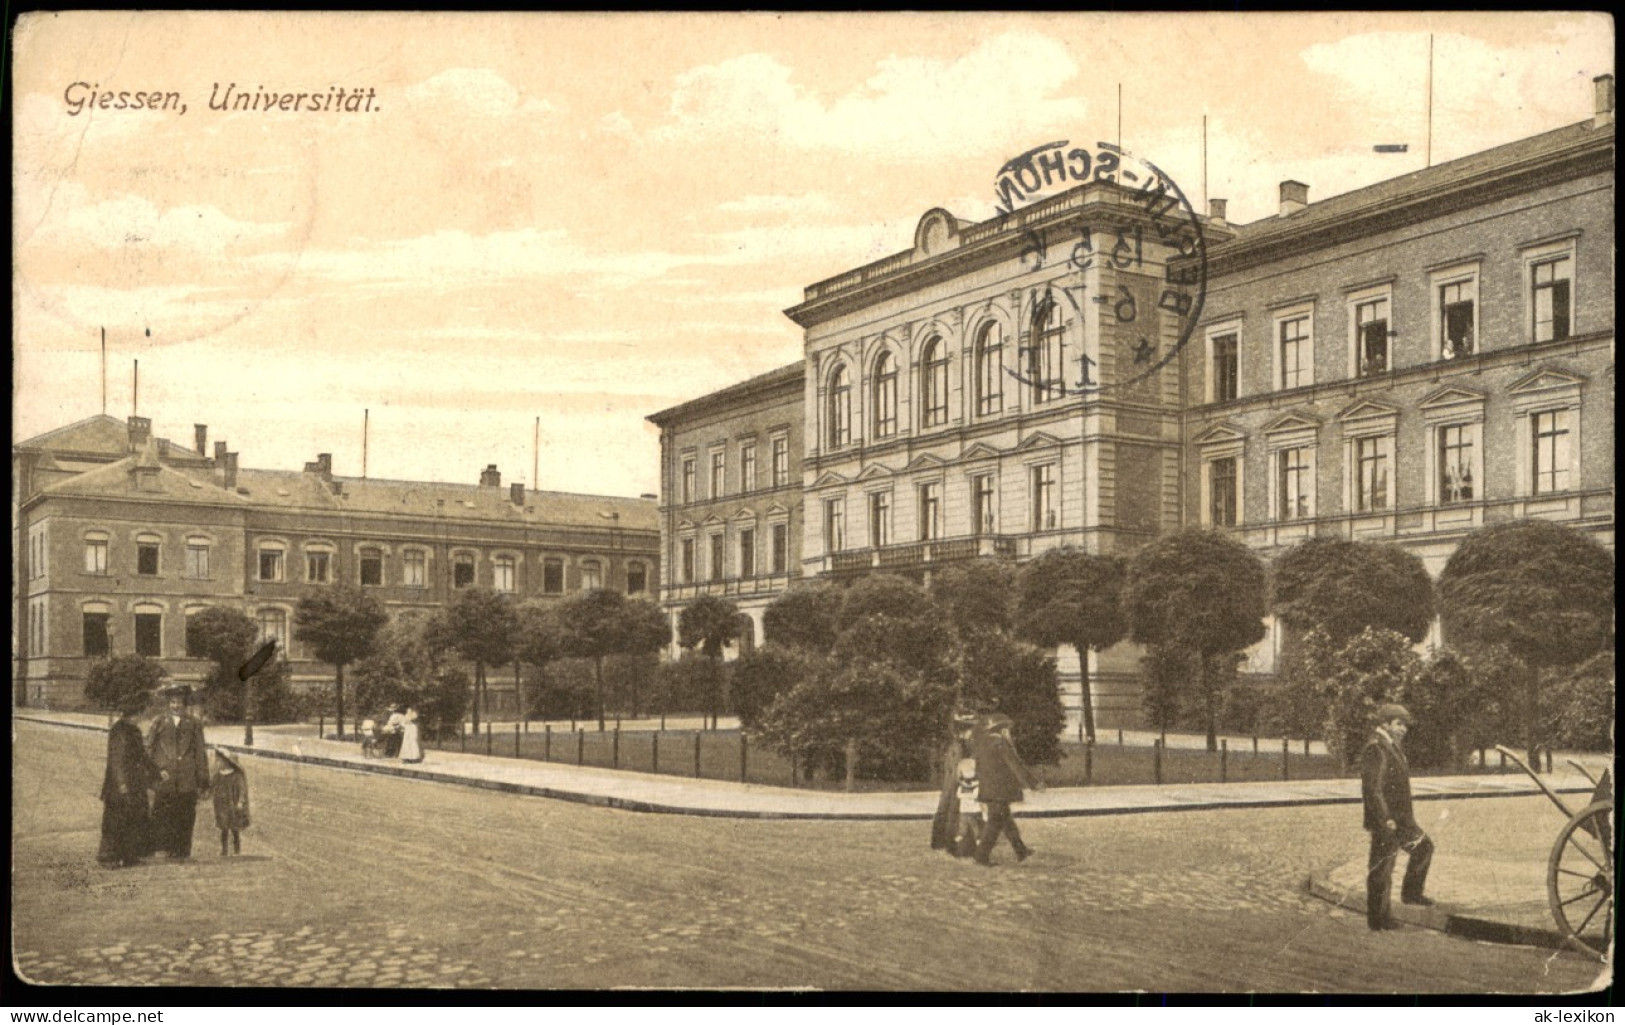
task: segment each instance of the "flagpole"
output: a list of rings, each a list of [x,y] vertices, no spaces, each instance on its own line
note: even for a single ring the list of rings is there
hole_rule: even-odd
[[[1425,155],[1427,168],[1431,167],[1432,114],[1433,104],[1433,62],[1434,38],[1431,32],[1429,36],[1426,99],[1426,113],[1427,117],[1426,134],[1426,146]]]
[[[363,454],[362,477],[364,480],[368,474],[368,442],[370,409],[364,408],[363,445]]]
[[[106,416],[107,408],[107,359],[105,325],[101,329],[101,413]]]

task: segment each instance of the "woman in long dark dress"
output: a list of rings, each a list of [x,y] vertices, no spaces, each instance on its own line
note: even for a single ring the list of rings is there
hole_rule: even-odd
[[[120,709],[120,718],[110,729],[105,776],[101,794],[104,806],[98,862],[109,868],[132,866],[151,853],[148,787],[158,774],[147,752],[137,718],[147,708],[148,696],[144,694],[126,700]]]

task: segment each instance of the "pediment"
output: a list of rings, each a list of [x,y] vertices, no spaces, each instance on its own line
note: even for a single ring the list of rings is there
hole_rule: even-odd
[[[1050,434],[1041,431],[1033,434],[1023,440],[1015,447],[1015,451],[1025,451],[1040,448],[1054,447],[1061,444],[1060,440]]]
[[[1220,422],[1209,426],[1195,436],[1193,440],[1194,444],[1203,445],[1244,441],[1246,436],[1244,431],[1235,424],[1228,422]]]
[[[1380,418],[1397,418],[1399,411],[1397,407],[1367,399],[1361,399],[1350,405],[1337,414],[1337,419],[1341,421],[1347,421]]]
[[[860,482],[869,480],[889,478],[894,475],[894,471],[889,468],[879,464],[871,464],[858,473],[855,479]]]
[[[946,461],[936,455],[928,453],[921,453],[907,464],[906,470],[912,471],[928,469],[940,469],[946,465]]]
[[[965,461],[980,459],[992,459],[997,458],[1002,454],[999,450],[984,442],[978,442],[969,446],[961,455],[960,460]]]
[[[717,514],[713,513],[700,522],[702,527],[721,526],[726,522]]]
[[[1589,378],[1558,367],[1548,366],[1538,368],[1522,377],[1509,386],[1507,390],[1512,394],[1526,394],[1570,388],[1577,388],[1586,382]]]
[[[826,471],[814,481],[812,487],[816,489],[820,488],[837,486],[849,483],[848,478],[833,471]]]
[[[1484,392],[1455,385],[1446,385],[1424,397],[1419,404],[1419,408],[1423,409],[1472,403],[1482,404],[1487,400]]]
[[[733,521],[753,521],[757,518],[757,514],[755,510],[747,507],[741,509],[732,516]]]
[[[785,506],[779,503],[774,503],[767,508],[763,515],[768,518],[787,516],[790,514],[790,510]]]
[[[691,519],[685,518],[678,521],[676,527],[677,531],[692,531],[697,528],[697,524]]]
[[[1267,434],[1301,430],[1318,430],[1322,425],[1321,419],[1311,414],[1301,411],[1288,411],[1264,425],[1262,432]]]

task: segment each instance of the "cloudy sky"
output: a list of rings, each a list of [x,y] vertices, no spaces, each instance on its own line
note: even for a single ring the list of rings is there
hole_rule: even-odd
[[[1612,73],[1612,21],[1596,14],[1069,15],[471,15],[74,13],[29,16],[16,27],[14,58],[14,434],[26,438],[101,410],[100,329],[107,329],[107,412],[131,413],[133,360],[140,360],[139,410],[160,434],[185,444],[199,421],[256,467],[293,469],[327,451],[340,474],[361,473],[363,409],[370,409],[369,476],[473,482],[488,462],[533,487],[533,429],[540,416],[540,486],[618,494],[656,491],[658,440],[644,415],[799,358],[802,338],[783,313],[806,285],[908,247],[919,215],[935,205],[976,221],[993,215],[993,177],[1007,158],[1052,139],[1113,140],[1122,88],[1122,145],[1163,168],[1202,202],[1201,119],[1208,122],[1207,196],[1229,198],[1232,222],[1271,215],[1280,179],[1307,181],[1316,200],[1423,166],[1428,39],[1434,34],[1433,161],[1438,162],[1586,118],[1595,74]],[[210,96],[231,86],[280,94],[372,89],[373,112],[211,111]],[[179,93],[187,112],[71,108],[86,91]],[[1374,155],[1378,143],[1408,143],[1408,154]]]

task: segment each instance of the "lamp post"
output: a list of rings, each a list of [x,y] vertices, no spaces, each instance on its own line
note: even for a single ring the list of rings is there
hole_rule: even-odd
[[[238,670],[239,678],[245,685],[244,721],[245,725],[244,746],[254,746],[253,729],[254,719],[253,678],[270,660],[275,655],[277,648],[277,640],[273,637],[265,642]]]

